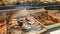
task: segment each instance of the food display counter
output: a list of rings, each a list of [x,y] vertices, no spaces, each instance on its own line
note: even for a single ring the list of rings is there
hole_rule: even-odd
[[[25,8],[21,10],[12,10],[6,11],[8,10],[2,11],[0,13],[0,20],[1,18],[0,23],[1,23],[0,26],[1,27],[0,30],[1,34],[51,34],[49,32],[49,30],[53,28],[58,27],[60,26],[60,18],[59,17],[60,13],[59,12],[60,10],[46,10],[45,8],[35,9],[27,9]],[[32,32],[33,32],[34,33],[32,33]]]
[[[55,28],[59,29],[57,28],[60,27],[60,5],[59,4],[60,2],[57,2],[60,0],[54,0],[56,1],[52,0],[51,1],[49,0],[23,0],[25,1],[21,0],[0,0],[0,34],[49,34],[53,33],[54,34],[53,32],[58,31],[60,30],[58,30],[52,31],[52,28],[54,30]],[[56,7],[57,7],[57,8],[56,9]]]

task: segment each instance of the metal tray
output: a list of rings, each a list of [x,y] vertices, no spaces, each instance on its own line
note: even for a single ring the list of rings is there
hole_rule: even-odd
[[[56,27],[60,27],[60,23],[54,23],[56,24],[45,26],[45,25],[43,26],[47,29],[51,29]],[[33,17],[38,16],[40,15],[37,13],[32,15],[35,16]],[[41,24],[42,24],[42,23],[41,22]]]

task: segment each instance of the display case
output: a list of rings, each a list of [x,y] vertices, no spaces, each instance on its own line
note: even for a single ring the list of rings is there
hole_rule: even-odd
[[[50,28],[52,31],[52,27],[54,29],[58,27],[60,27],[60,7],[59,3],[60,5],[60,0],[0,0],[0,34],[51,34],[49,32]]]
[[[41,8],[39,7],[39,8],[36,8],[36,7],[35,8],[30,7],[30,8],[20,8],[20,9],[18,8],[18,9],[6,9],[6,10],[0,10],[0,18],[2,23],[0,25],[2,31],[1,32],[2,32],[2,34],[4,33],[4,34],[6,33],[6,34],[31,34],[32,33],[32,34],[46,34],[46,33],[49,34],[48,29],[51,29],[60,26],[60,13],[59,12],[60,10],[59,9],[46,9],[46,7],[43,8],[43,7]],[[3,31],[4,29],[5,31]],[[6,32],[4,33],[4,32]],[[51,7],[50,8],[51,8]],[[4,27],[3,26],[4,26]],[[33,33],[32,32],[33,32]],[[45,33],[44,33],[45,32]]]

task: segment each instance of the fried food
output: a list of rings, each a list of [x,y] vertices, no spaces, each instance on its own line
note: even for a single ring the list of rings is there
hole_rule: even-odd
[[[4,30],[1,26],[0,29],[0,34],[4,34]]]
[[[42,14],[38,16],[37,19],[39,21],[43,24],[46,25],[52,25],[56,23],[60,23],[60,20],[53,16],[46,14]]]
[[[4,19],[0,19],[0,26],[4,25],[6,22],[6,20]]]
[[[31,29],[33,25],[34,26],[39,26],[39,24],[35,19],[33,16],[27,16],[24,18],[20,18],[19,21],[20,24],[18,25],[22,24],[22,28]]]

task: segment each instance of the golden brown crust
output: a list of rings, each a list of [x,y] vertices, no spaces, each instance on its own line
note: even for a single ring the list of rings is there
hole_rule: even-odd
[[[1,27],[0,28],[0,34],[3,34],[4,33],[4,29]]]
[[[54,16],[47,14],[42,14],[38,16],[37,19],[39,21],[43,24],[46,25],[52,25],[56,23],[60,23],[60,20]]]

